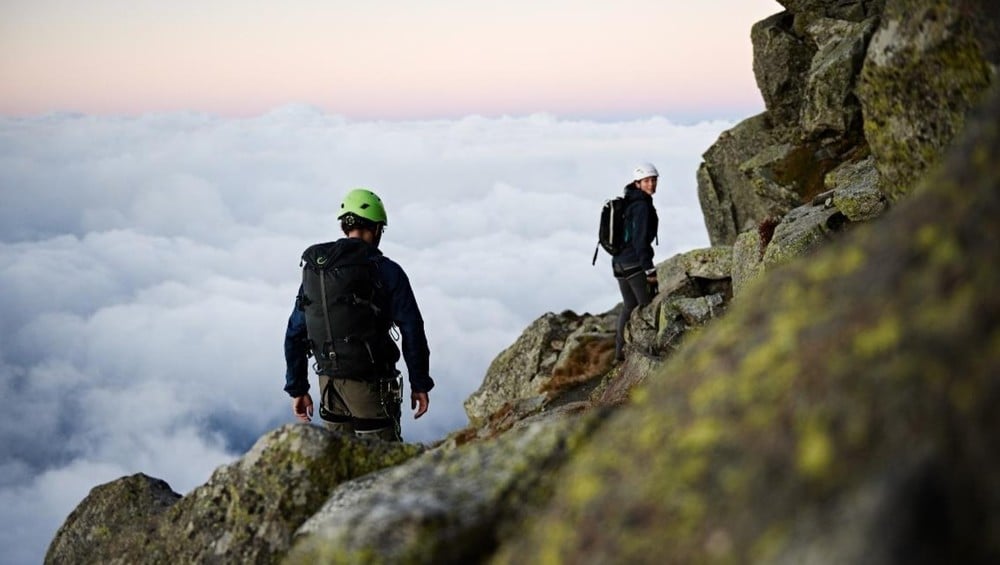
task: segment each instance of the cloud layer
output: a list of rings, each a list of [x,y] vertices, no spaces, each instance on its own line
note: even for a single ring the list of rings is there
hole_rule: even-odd
[[[299,254],[311,243],[337,238],[334,212],[344,191],[359,185],[377,190],[387,204],[390,225],[381,247],[408,272],[426,321],[437,388],[431,393],[431,411],[418,422],[404,415],[404,436],[411,441],[432,441],[466,424],[462,401],[480,385],[488,363],[535,318],[549,310],[605,311],[619,301],[606,256],[591,267],[600,204],[621,191],[635,161],[653,161],[663,174],[656,200],[661,222],[657,260],[708,243],[696,195],[695,172],[701,154],[729,124],[720,121],[681,127],[659,118],[619,123],[564,121],[549,116],[416,122],[352,122],[303,106],[286,106],[259,117],[238,120],[186,113],[110,119],[60,113],[36,118],[0,118],[0,410],[0,544],[10,562],[37,562],[58,525],[93,485],[139,471],[164,479],[182,493],[205,481],[215,467],[235,458],[267,429],[292,420],[283,380],[282,337],[299,279]]]

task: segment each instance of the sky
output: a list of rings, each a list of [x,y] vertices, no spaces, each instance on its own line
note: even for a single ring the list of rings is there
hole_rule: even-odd
[[[760,105],[751,70],[750,24],[782,9],[774,0],[702,0],[698,2],[559,0],[511,0],[504,2],[370,0],[366,2],[338,0],[178,0],[170,3],[156,0],[5,0],[0,7],[0,114],[24,115],[60,110],[105,114],[198,110],[229,116],[255,115],[291,101],[311,104],[332,113],[360,119],[407,119],[556,112],[563,116],[623,119],[655,114],[703,118],[721,112],[742,116]]]
[[[334,213],[344,192],[359,186],[373,188],[386,202],[390,223],[381,248],[407,271],[425,320],[436,384],[428,414],[417,422],[404,409],[403,434],[408,441],[431,442],[467,424],[462,403],[482,382],[488,363],[533,320],[549,311],[605,312],[621,301],[605,254],[592,266],[600,205],[620,192],[636,162],[653,161],[662,174],[655,202],[661,219],[656,260],[708,244],[694,179],[701,156],[723,130],[764,108],[752,76],[749,33],[752,23],[782,9],[773,1],[713,0],[674,7],[651,2],[593,3],[545,1],[473,9],[468,2],[427,1],[418,10],[387,2],[175,2],[134,2],[33,0],[0,3],[0,410],[0,563],[38,563],[60,523],[93,486],[139,471],[163,479],[181,494],[205,482],[216,467],[235,460],[264,432],[293,420],[283,381],[282,337],[300,277],[299,256],[308,245],[338,237]]]

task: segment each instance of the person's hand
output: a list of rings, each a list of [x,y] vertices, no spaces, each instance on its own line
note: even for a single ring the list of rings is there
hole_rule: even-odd
[[[295,416],[301,421],[306,422],[310,422],[313,414],[313,402],[310,395],[307,393],[303,395],[292,399],[292,409]]]
[[[414,418],[418,419],[427,412],[429,404],[429,396],[427,392],[413,392],[411,395],[411,409],[415,410]]]
[[[650,297],[655,297],[658,293],[658,280],[656,274],[654,274],[646,277],[647,284],[649,289]]]

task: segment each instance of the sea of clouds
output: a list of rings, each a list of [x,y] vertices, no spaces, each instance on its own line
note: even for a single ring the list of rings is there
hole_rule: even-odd
[[[615,123],[561,120],[549,115],[409,122],[354,122],[304,106],[286,106],[254,118],[228,119],[192,112],[117,118],[59,114],[27,118],[0,117],[0,511],[0,549],[5,563],[39,562],[58,525],[93,486],[138,471],[163,479],[181,494],[206,481],[214,468],[238,457],[265,431],[293,420],[284,386],[283,333],[298,285],[300,252],[311,243],[338,238],[334,214],[345,191],[356,186],[374,188],[388,205],[389,225],[381,248],[408,272],[425,320],[435,381],[429,414],[415,422],[406,405],[403,428],[406,440],[431,442],[467,424],[462,402],[480,385],[489,362],[533,320],[548,311],[604,312],[620,300],[606,254],[591,266],[600,205],[623,189],[634,163],[651,160],[662,172],[656,204],[661,219],[656,260],[709,244],[696,194],[695,173],[702,153],[731,122],[718,121],[679,126],[662,117]]]

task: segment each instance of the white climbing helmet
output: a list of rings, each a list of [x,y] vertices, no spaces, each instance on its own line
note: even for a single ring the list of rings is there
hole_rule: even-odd
[[[658,177],[658,172],[654,165],[648,162],[646,163],[642,163],[636,166],[633,170],[633,180],[638,181],[645,178],[652,177]]]

